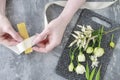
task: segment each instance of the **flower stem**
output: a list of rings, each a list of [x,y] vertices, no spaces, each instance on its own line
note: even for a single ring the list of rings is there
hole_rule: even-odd
[[[89,42],[99,36],[97,35],[94,36],[89,38],[88,39],[84,49],[85,51],[87,49]]]
[[[101,42],[104,29],[103,25],[102,27],[99,31],[99,43],[98,47],[102,46],[101,45]]]
[[[105,31],[104,34],[107,34],[115,31],[120,29],[120,27],[117,27],[108,31]]]
[[[111,41],[113,41],[114,35],[115,34],[112,34]]]

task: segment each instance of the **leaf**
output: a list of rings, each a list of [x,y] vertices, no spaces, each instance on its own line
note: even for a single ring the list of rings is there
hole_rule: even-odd
[[[91,73],[90,76],[89,80],[93,80],[94,75],[96,70],[96,68],[94,68]]]
[[[88,63],[86,65],[86,71],[85,75],[87,80],[89,79],[90,73]]]
[[[101,65],[100,68],[99,68],[95,78],[95,80],[100,80],[100,75]]]
[[[99,34],[99,30],[96,30],[92,32],[92,36],[95,36]]]
[[[71,49],[70,47],[69,53],[70,59],[71,57],[72,47]]]

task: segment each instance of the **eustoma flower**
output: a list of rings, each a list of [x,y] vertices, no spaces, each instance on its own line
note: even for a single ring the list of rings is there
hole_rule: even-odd
[[[84,74],[86,71],[84,66],[79,63],[78,63],[77,67],[75,69],[76,73],[79,74]]]
[[[74,65],[72,61],[68,67],[68,69],[71,73],[74,69]]]
[[[85,56],[81,51],[78,56],[78,61],[81,62],[85,62]]]
[[[98,61],[97,56],[94,55],[90,57],[90,58],[92,62],[92,66],[91,64],[92,68],[97,67],[98,67],[99,62]]]

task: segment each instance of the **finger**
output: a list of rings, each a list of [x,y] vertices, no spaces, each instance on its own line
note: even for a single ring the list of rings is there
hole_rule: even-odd
[[[45,48],[45,44],[44,43],[41,43],[37,44],[38,47]]]
[[[48,36],[49,32],[49,30],[48,29],[44,29],[42,33],[35,35],[37,36],[33,43],[37,44],[38,43],[43,40]]]
[[[12,37],[14,39],[19,42],[21,42],[23,40],[19,34],[13,29],[11,29],[6,33],[9,33]]]
[[[12,40],[4,39],[3,41],[2,39],[2,44],[5,45],[10,46],[14,46],[18,44],[18,42],[14,40]]]
[[[33,47],[33,51],[34,50],[38,52],[48,53],[49,52],[56,47],[56,44],[53,42],[46,44],[45,47],[36,47],[38,46]]]

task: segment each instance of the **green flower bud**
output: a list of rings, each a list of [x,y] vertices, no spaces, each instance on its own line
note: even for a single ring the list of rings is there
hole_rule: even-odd
[[[86,53],[91,54],[93,51],[93,47],[88,47],[86,51]]]
[[[112,40],[110,43],[110,46],[111,48],[115,48],[115,44]]]
[[[96,57],[100,57],[103,56],[104,53],[104,49],[99,47],[97,47],[93,50],[95,51],[93,52]]]

